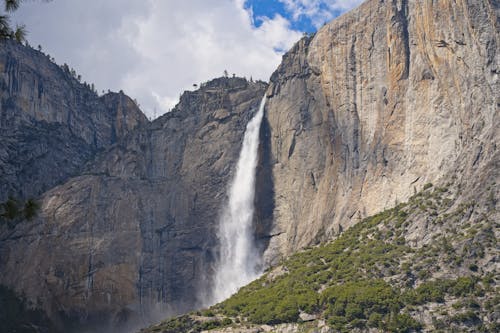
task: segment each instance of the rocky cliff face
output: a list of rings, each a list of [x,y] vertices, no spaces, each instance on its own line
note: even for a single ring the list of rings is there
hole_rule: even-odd
[[[269,125],[268,159],[272,169],[274,205],[269,233],[271,240],[265,256],[269,262],[336,234],[365,217],[406,200],[426,183],[437,183],[452,175],[459,178],[469,194],[485,191],[482,187],[492,177],[497,180],[499,129],[498,109],[499,105],[499,7],[497,2],[478,0],[460,1],[384,1],[372,0],[326,25],[311,38],[304,38],[284,57],[283,62],[272,76],[266,117]]]
[[[0,229],[0,282],[24,293],[62,327],[108,323],[115,328],[131,319],[140,326],[155,313],[179,313],[200,304],[215,255],[217,220],[238,154],[246,124],[256,110],[260,99],[267,90],[268,101],[262,126],[256,197],[256,233],[269,264],[306,246],[328,239],[364,218],[405,200],[431,182],[437,184],[451,181],[457,189],[456,206],[479,198],[482,204],[492,192],[496,199],[498,174],[499,42],[499,7],[497,2],[484,0],[446,1],[391,1],[369,0],[357,9],[329,23],[311,38],[304,38],[284,56],[282,64],[272,76],[270,86],[238,79],[215,79],[194,92],[186,92],[174,111],[149,124],[129,99],[120,93],[97,97],[35,51],[8,44],[0,50],[2,129],[7,145],[0,147],[2,194],[11,191],[24,197],[43,192],[41,213],[35,221],[19,223],[14,230]],[[429,243],[427,215],[410,227],[408,239],[416,244]],[[483,211],[476,209],[474,219],[480,219]]]
[[[132,323],[138,326],[144,325],[156,314],[177,313],[190,309],[204,301],[200,297],[207,284],[216,246],[216,232],[219,210],[226,199],[225,194],[239,151],[246,124],[256,110],[267,86],[263,83],[253,83],[237,78],[221,78],[209,82],[198,91],[185,93],[174,110],[121,140],[118,144],[100,153],[81,176],[75,177],[45,193],[42,198],[41,216],[35,221],[21,224],[1,242],[3,283],[22,291],[31,299],[38,302],[59,325],[67,328],[70,323],[89,327],[92,323],[107,324],[115,328]],[[109,96],[103,98],[106,106],[121,110]]]
[[[4,201],[9,195],[20,199],[37,196],[49,189],[81,171],[83,166],[98,150],[109,146],[136,128],[148,122],[146,118],[131,99],[123,94],[110,93],[101,97],[71,75],[67,66],[59,67],[42,53],[8,40],[2,40],[0,46],[0,137],[3,144],[0,148],[0,171],[2,178],[0,185],[0,201]]]

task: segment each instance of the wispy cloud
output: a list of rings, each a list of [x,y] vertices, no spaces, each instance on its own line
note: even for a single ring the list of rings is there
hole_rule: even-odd
[[[225,69],[232,74],[266,80],[279,63],[283,52],[288,49],[301,37],[301,32],[291,29],[291,18],[286,15],[275,15],[263,18],[258,27],[254,25],[252,14],[245,0],[192,0],[188,1],[132,0],[54,0],[49,2],[25,1],[13,19],[26,24],[29,31],[28,40],[33,45],[41,44],[46,52],[56,58],[57,63],[66,63],[77,70],[86,81],[95,83],[98,90],[123,90],[138,101],[149,116],[160,115],[174,106],[183,90],[190,89],[196,84],[221,75]],[[330,17],[320,3],[326,2],[330,9],[347,9],[360,1],[278,0],[284,2],[295,18],[305,14],[321,24]]]
[[[285,8],[290,12],[292,20],[296,21],[305,18],[309,19],[313,25],[317,28],[342,13],[359,5],[364,0],[277,0],[285,5]]]

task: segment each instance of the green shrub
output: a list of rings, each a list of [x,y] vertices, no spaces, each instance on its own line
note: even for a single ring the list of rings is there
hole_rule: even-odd
[[[466,296],[474,292],[477,280],[476,278],[470,277],[461,277],[457,279],[456,279],[449,290],[452,295],[457,297],[460,296]]]
[[[201,315],[207,317],[214,317],[214,315],[215,315],[213,311],[209,309],[201,311]]]
[[[336,326],[349,324],[353,327],[356,322],[356,327],[368,325],[371,327],[379,327],[383,321],[388,319],[391,313],[398,313],[402,305],[399,300],[399,294],[388,284],[382,280],[363,280],[365,281],[350,282],[340,285],[330,287],[323,292],[321,298],[321,304],[326,309],[325,314],[329,321],[335,323]],[[343,317],[346,321],[339,321],[339,317]]]
[[[475,264],[471,264],[470,266],[469,264],[469,269],[474,272],[477,272],[478,270],[478,266]]]
[[[30,220],[36,216],[38,209],[39,211],[39,206],[37,202],[32,199],[30,199],[25,202],[23,213],[24,211],[24,217],[29,220]]]
[[[391,332],[398,332],[402,333],[418,331],[422,330],[422,325],[408,314],[398,314],[391,317],[390,321],[389,321],[385,330]]]
[[[382,326],[383,321],[384,317],[382,314],[376,312],[372,312],[374,313],[371,313],[368,319],[367,325],[368,327],[377,328],[381,328]]]
[[[462,323],[477,324],[481,322],[480,318],[479,318],[475,312],[471,311],[467,311],[463,313],[460,313],[452,317],[452,321],[458,323]]]
[[[7,201],[0,204],[0,223],[4,223],[8,225],[9,228],[13,228],[17,223],[21,222],[23,218],[29,220],[33,219],[36,215],[39,209],[39,205],[35,200],[31,199],[27,200],[24,204],[10,196]]]
[[[185,315],[183,316],[177,317],[169,320],[165,322],[160,325],[162,333],[168,333],[187,332],[193,327],[194,323],[192,319],[189,316]]]

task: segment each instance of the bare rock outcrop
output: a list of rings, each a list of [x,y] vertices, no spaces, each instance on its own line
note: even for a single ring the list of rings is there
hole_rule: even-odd
[[[338,233],[361,219],[406,200],[427,183],[440,181],[453,175],[462,181],[470,194],[486,183],[484,178],[495,175],[498,168],[499,118],[499,8],[498,3],[484,0],[450,1],[387,1],[371,0],[320,29],[313,37],[303,39],[283,57],[283,62],[271,78],[266,116],[269,126],[269,159],[272,170],[274,204],[268,235],[271,239],[266,254],[268,262]]]
[[[146,124],[148,120],[131,99],[122,93],[109,93],[100,97],[92,90],[90,85],[80,83],[76,74],[72,74],[68,66],[59,66],[52,62],[49,57],[38,51],[9,40],[1,40],[0,45],[0,138],[2,142],[0,149],[0,203],[10,195],[18,199],[35,197],[72,176],[79,174],[83,169],[84,164],[91,159],[101,149],[108,147],[135,129]]]

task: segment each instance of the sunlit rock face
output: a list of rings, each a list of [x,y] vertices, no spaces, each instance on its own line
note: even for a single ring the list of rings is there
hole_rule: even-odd
[[[269,124],[269,144],[274,196],[270,245],[266,253],[266,261],[272,262],[303,247],[334,235],[362,218],[404,201],[427,183],[440,181],[454,174],[468,189],[481,188],[481,181],[494,171],[498,157],[497,146],[499,139],[499,54],[498,5],[483,0],[453,1],[384,1],[372,0],[324,26],[311,38],[304,38],[287,54],[271,79],[266,117]]]

